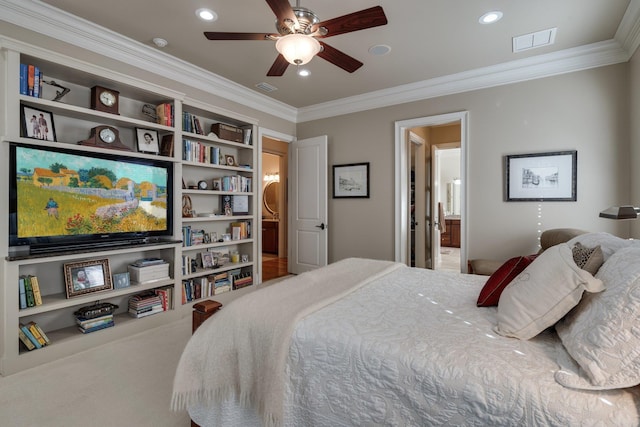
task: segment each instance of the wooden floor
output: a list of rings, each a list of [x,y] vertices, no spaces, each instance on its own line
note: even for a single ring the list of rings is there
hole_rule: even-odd
[[[279,258],[272,256],[263,256],[262,267],[262,282],[276,278],[288,275],[287,266],[287,258]]]

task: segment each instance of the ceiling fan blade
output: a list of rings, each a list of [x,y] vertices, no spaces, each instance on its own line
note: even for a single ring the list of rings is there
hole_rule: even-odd
[[[272,40],[281,36],[278,34],[255,33],[229,32],[204,32],[205,37],[210,40]]]
[[[315,37],[322,38],[329,37],[350,32],[357,31],[378,26],[386,25],[388,21],[381,5],[363,10],[318,23],[311,29],[315,32],[318,28],[325,27],[328,32],[324,35],[319,34]]]
[[[361,67],[363,63],[348,55],[326,44],[327,43],[320,42],[323,48],[323,49],[316,55],[339,67],[350,73],[352,73]]]
[[[278,21],[282,23],[286,20],[290,20],[294,26],[298,27],[298,21],[296,16],[288,0],[266,0],[266,1],[276,16]]]
[[[279,54],[269,70],[266,76],[282,76],[286,70],[289,64],[282,54]]]

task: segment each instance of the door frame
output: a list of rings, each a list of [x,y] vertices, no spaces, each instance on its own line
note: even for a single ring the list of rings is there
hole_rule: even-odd
[[[290,135],[262,127],[258,127],[258,140],[259,146],[255,148],[258,166],[257,175],[260,181],[259,183],[254,183],[254,201],[258,219],[258,223],[253,227],[254,239],[257,243],[257,249],[254,253],[260,254],[254,260],[254,276],[256,271],[258,272],[258,278],[254,278],[254,283],[258,284],[262,282],[262,234],[260,230],[262,230],[262,219],[261,210],[257,208],[261,205],[263,197],[262,179],[263,175],[262,154],[262,142],[264,137],[268,137],[277,140],[290,144],[296,140],[295,136]],[[290,206],[287,206],[287,215],[288,217],[290,210]],[[288,164],[287,176],[292,164]],[[287,217],[286,222],[288,228],[289,218]]]
[[[395,122],[395,208],[395,261],[407,264],[408,258],[407,253],[410,221],[409,204],[409,194],[410,152],[408,131],[412,128],[439,125],[459,121],[461,128],[461,179],[462,183],[461,200],[461,236],[460,271],[464,271],[467,263],[467,231],[468,215],[467,208],[468,180],[467,176],[468,168],[468,110],[446,114],[423,117]]]

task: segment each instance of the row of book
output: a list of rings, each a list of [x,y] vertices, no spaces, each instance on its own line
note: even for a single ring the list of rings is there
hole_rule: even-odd
[[[173,104],[168,103],[164,103],[156,106],[156,116],[157,116],[156,120],[158,124],[169,126],[174,126],[174,108]]]
[[[115,326],[114,316],[111,312],[111,314],[107,314],[97,317],[91,318],[87,318],[80,316],[76,316],[76,322],[80,331],[85,334]]]
[[[20,94],[38,98],[42,98],[43,72],[38,68],[40,67],[30,64],[26,64],[20,63]]]
[[[42,297],[37,276],[31,275],[21,275],[18,281],[19,291],[19,308],[22,309],[42,305]]]
[[[170,310],[173,305],[173,289],[170,285],[165,287],[159,288],[146,291],[136,294],[130,297],[128,303],[128,311],[131,316],[137,318],[145,317],[165,311]]]
[[[183,143],[182,160],[187,161],[218,165],[223,164],[222,162],[223,158],[219,147],[212,146],[195,141],[186,139],[183,139]]]
[[[233,290],[242,288],[253,284],[252,272],[242,272],[241,269],[227,271],[209,275],[202,277],[182,281],[182,300],[183,304],[203,298],[209,297]]]
[[[232,176],[224,176],[213,180],[213,190],[217,189],[222,191],[233,192],[251,192],[252,184],[252,178],[239,175],[234,175]]]
[[[182,226],[182,246],[186,247],[204,244],[206,240],[206,234],[207,234],[204,230],[200,229],[194,229],[190,226]]]
[[[30,322],[26,324],[19,324],[19,331],[18,331],[20,343],[22,344],[22,347],[29,351],[36,349],[38,349],[50,344],[50,340],[41,327],[34,322]]]
[[[185,111],[183,114],[183,121],[182,130],[186,132],[194,133],[204,135],[204,131],[201,125],[199,118],[195,115]]]

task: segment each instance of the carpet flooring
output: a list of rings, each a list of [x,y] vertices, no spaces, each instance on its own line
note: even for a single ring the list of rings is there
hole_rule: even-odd
[[[5,377],[0,376],[0,427],[74,427],[78,426],[115,427],[189,427],[190,421],[187,411],[173,412],[169,409],[175,370],[183,350],[191,335],[191,315],[177,321],[49,363]],[[285,280],[285,276],[258,285],[223,294],[215,299],[225,304],[245,293]]]

